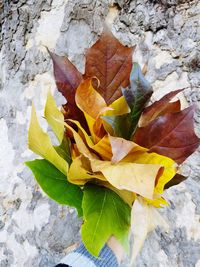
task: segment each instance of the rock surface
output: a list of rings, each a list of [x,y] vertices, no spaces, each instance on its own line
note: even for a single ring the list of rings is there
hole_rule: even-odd
[[[84,51],[93,44],[97,37],[101,33],[104,20],[107,19],[113,32],[125,45],[138,45],[133,58],[142,65],[147,64],[148,68],[146,76],[153,85],[155,93],[152,100],[158,99],[164,94],[177,88],[188,87],[181,99],[183,104],[196,103],[197,107],[195,117],[196,132],[200,136],[200,1],[178,0],[109,0],[26,0],[10,1],[4,0],[0,4],[1,31],[0,36],[0,164],[1,175],[0,196],[0,267],[53,267],[66,252],[67,247],[79,241],[79,228],[81,223],[73,209],[57,205],[43,194],[34,180],[30,171],[24,166],[23,162],[35,157],[27,148],[27,132],[30,115],[31,104],[33,100],[40,116],[42,114],[46,93],[49,88],[55,93],[58,105],[64,102],[63,98],[55,90],[51,62],[44,46],[47,46],[61,55],[67,54],[80,71],[84,72]],[[167,235],[160,228],[150,234],[140,255],[135,262],[134,267],[152,266],[157,267],[200,267],[200,149],[182,165],[182,172],[190,177],[187,181],[167,191],[166,196],[172,206],[162,209],[163,216],[168,219],[171,229]],[[41,118],[44,128],[48,127]],[[123,265],[128,267],[128,259]]]

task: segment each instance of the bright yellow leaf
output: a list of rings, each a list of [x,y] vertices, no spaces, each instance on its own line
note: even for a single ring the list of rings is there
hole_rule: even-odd
[[[31,120],[28,135],[28,145],[31,150],[37,154],[41,156],[50,162],[64,174],[66,175],[68,170],[68,163],[61,157],[59,155],[54,148],[48,135],[48,134],[43,131],[38,122],[34,105],[32,107]]]
[[[81,132],[86,143],[89,147],[90,148],[97,152],[102,158],[106,160],[110,160],[112,157],[112,153],[109,138],[107,135],[102,138],[97,144],[94,144],[91,139],[83,128],[78,121],[72,120],[68,120],[74,123],[78,128]],[[80,152],[82,153],[81,150]]]
[[[57,121],[59,120],[64,122],[64,117],[62,113],[57,107],[56,103],[50,91],[49,90],[47,97],[47,99],[45,107],[45,117],[48,123],[51,127],[59,141],[61,143],[63,139],[64,131],[64,124],[61,124]]]
[[[109,107],[113,109],[112,110],[108,110],[101,115],[105,116],[113,116],[122,115],[130,112],[130,109],[124,97],[125,96],[121,96],[121,97],[114,101]],[[109,124],[104,120],[102,120],[102,121],[105,131],[111,135],[113,135],[114,132],[112,126]]]
[[[91,152],[90,151],[84,142],[79,134],[70,126],[66,123],[65,124],[66,128],[72,132],[74,138],[78,151],[86,157],[91,158],[89,159],[97,158],[97,156]]]
[[[144,201],[148,204],[152,205],[157,208],[160,208],[164,206],[169,206],[169,204],[164,198],[159,196],[155,197],[155,193],[154,195],[154,199],[150,199],[144,198]]]
[[[113,109],[112,110],[108,110],[102,115],[107,116],[113,116],[122,115],[130,112],[130,109],[124,97],[125,96],[121,96],[121,97],[114,101],[109,107]]]
[[[109,138],[106,134],[99,142],[91,147],[91,148],[99,154],[102,158],[102,159],[107,160],[111,160],[112,156],[112,152],[110,143]]]

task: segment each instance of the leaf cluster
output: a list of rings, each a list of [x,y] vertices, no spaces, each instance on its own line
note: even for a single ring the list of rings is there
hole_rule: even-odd
[[[62,112],[58,109],[52,95],[48,94],[45,110],[45,118],[55,134],[59,142],[58,146],[53,145],[48,135],[43,131],[38,122],[35,110],[33,105],[28,141],[30,149],[43,158],[32,161],[26,163],[33,173],[44,192],[58,203],[75,207],[84,220],[81,230],[83,242],[92,255],[97,256],[104,245],[113,234],[122,245],[129,252],[128,238],[131,224],[135,239],[134,256],[135,257],[147,234],[158,225],[165,225],[163,220],[154,208],[168,204],[162,195],[164,190],[183,181],[187,178],[178,173],[178,165],[184,162],[199,146],[200,140],[194,132],[193,119],[194,106],[181,110],[180,100],[172,101],[182,90],[178,90],[171,92],[152,104],[147,106],[153,92],[152,87],[145,78],[139,65],[131,60],[134,49],[122,45],[108,30],[104,30],[99,39],[86,53],[85,73],[81,74],[68,58],[59,56],[52,52],[48,51],[53,61],[54,73],[57,88],[68,101],[63,105]],[[137,232],[141,231],[138,220],[141,219],[141,213],[145,221],[142,235],[138,238]]]

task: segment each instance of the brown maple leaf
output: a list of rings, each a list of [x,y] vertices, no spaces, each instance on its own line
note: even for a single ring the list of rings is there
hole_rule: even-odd
[[[85,73],[84,77],[91,77],[95,76],[100,80],[100,84],[97,90],[104,98],[107,104],[111,103],[115,100],[120,97],[121,93],[121,87],[127,87],[130,83],[130,74],[132,66],[132,55],[134,48],[132,47],[127,47],[123,45],[114,37],[112,33],[105,29],[99,39],[91,48],[87,50],[86,57],[86,62]]]
[[[191,106],[182,111],[174,113],[169,113],[165,115],[161,116],[150,122],[147,126],[138,128],[134,136],[134,141],[138,144],[144,147],[149,148],[149,152],[155,152],[162,155],[166,156],[174,160],[179,164],[180,164],[195,151],[198,147],[200,143],[200,139],[196,135],[194,131],[193,118],[194,108],[195,107]]]

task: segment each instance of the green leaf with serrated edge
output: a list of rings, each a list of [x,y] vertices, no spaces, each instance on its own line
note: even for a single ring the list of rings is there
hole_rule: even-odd
[[[113,234],[117,239],[122,245],[127,252],[129,252],[129,238],[130,218],[131,210],[129,206],[114,192],[108,188],[102,187],[95,185],[89,184],[84,187],[83,203],[82,203],[84,224],[82,225],[81,232],[82,240],[84,244],[87,249],[93,256],[98,257],[99,254],[104,245]]]
[[[137,126],[140,117],[144,109],[146,104],[150,98],[152,94],[152,87],[144,77],[140,68],[139,64],[135,63],[134,62],[130,77],[130,83],[131,85],[130,89],[123,89],[122,92],[130,108],[130,113],[118,116],[112,116],[114,117],[108,116],[102,117],[105,121],[111,125],[114,131],[114,134],[119,137],[122,137],[126,139],[131,139],[132,136]]]
[[[68,162],[68,163],[70,166],[72,162],[70,149],[69,138],[68,138],[65,136],[64,135],[62,142],[59,146],[54,146],[54,148],[59,155]]]
[[[82,201],[83,193],[79,186],[72,184],[67,181],[67,177],[49,162],[47,160],[43,159],[37,159],[35,160],[26,162],[26,165],[30,168],[34,175],[38,183],[44,192],[51,198],[60,204],[67,205],[71,206],[76,208],[79,216],[82,216]]]

